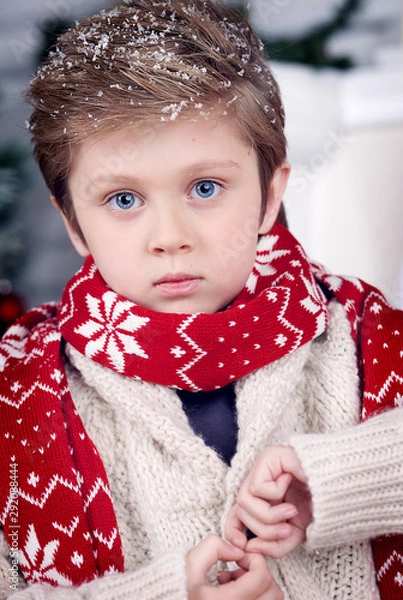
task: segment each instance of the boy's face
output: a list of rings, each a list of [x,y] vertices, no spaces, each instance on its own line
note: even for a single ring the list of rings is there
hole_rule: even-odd
[[[136,303],[160,312],[213,313],[228,305],[244,286],[254,263],[258,235],[269,231],[276,218],[279,199],[270,198],[266,215],[261,219],[261,191],[256,154],[237,134],[230,122],[223,118],[215,120],[186,121],[178,119],[153,129],[131,129],[95,140],[88,140],[82,145],[74,163],[69,180],[69,189],[78,222],[85,239],[85,245],[70,225],[66,223],[73,243],[81,255],[92,255],[105,281],[116,292]]]

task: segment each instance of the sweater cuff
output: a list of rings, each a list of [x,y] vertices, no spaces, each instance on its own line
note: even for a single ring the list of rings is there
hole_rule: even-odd
[[[306,545],[308,549],[317,549],[366,539],[390,533],[403,533],[403,409],[397,408],[376,416],[363,423],[335,433],[294,435],[289,439],[301,462],[304,471],[308,478],[308,484],[312,495],[313,513],[313,521],[308,528]]]
[[[97,598],[97,600],[127,600],[131,598],[141,598],[141,600],[182,600],[187,597],[186,554],[186,549],[176,549],[161,555],[145,566],[130,572],[114,575],[108,575],[98,580],[85,584],[83,588],[87,585],[94,589],[89,590],[89,598]]]

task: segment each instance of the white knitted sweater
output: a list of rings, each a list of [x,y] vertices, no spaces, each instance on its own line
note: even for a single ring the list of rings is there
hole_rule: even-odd
[[[125,573],[104,577],[74,589],[49,587],[43,584],[27,586],[22,581],[19,592],[10,591],[6,544],[3,538],[0,544],[0,597],[16,600],[130,599],[143,600],[186,600],[185,556],[187,551],[210,532],[221,534],[226,515],[243,480],[260,452],[269,444],[291,443],[296,449],[308,478],[313,497],[314,520],[308,531],[307,543],[280,561],[269,561],[272,569],[288,600],[372,600],[378,597],[368,538],[382,533],[403,532],[403,409],[397,409],[358,425],[359,397],[354,345],[350,336],[350,326],[341,307],[332,301],[330,323],[327,334],[286,357],[238,381],[236,385],[239,432],[237,451],[230,468],[192,431],[175,390],[125,378],[91,361],[69,347],[68,380],[77,409],[104,462],[109,479],[121,534],[125,559]]]

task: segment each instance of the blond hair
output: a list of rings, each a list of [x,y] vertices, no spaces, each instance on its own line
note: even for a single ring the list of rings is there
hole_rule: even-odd
[[[251,29],[246,18],[220,3],[209,0],[162,0],[150,3],[146,0],[127,0],[125,4],[87,18],[61,36],[56,47],[33,79],[26,96],[34,108],[29,124],[33,139],[35,155],[47,185],[64,213],[79,232],[68,190],[68,179],[74,156],[81,143],[90,136],[101,135],[130,126],[153,125],[178,118],[208,117],[217,108],[230,116],[241,135],[257,151],[262,192],[265,199],[273,171],[285,160],[284,114],[278,87],[269,67],[260,41]]]

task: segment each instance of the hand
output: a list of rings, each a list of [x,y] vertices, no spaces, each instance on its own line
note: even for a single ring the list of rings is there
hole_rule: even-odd
[[[246,554],[239,548],[232,546],[217,536],[210,535],[196,546],[187,556],[188,600],[283,600],[283,594],[271,574],[265,559],[259,554]],[[236,571],[222,571],[218,574],[219,586],[215,587],[207,583],[206,572],[219,561],[236,561],[239,567]]]
[[[281,558],[290,552],[303,542],[306,536],[306,528],[312,520],[311,497],[305,475],[295,451],[289,446],[273,446],[265,449],[256,461],[251,471],[241,486],[235,504],[229,512],[225,528],[225,536],[232,543],[248,552],[257,552],[273,558]],[[245,527],[257,536],[248,541],[245,532]]]

